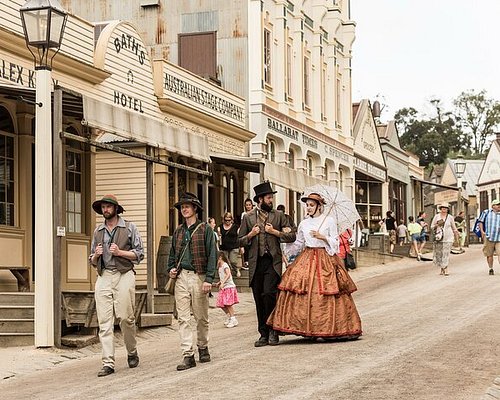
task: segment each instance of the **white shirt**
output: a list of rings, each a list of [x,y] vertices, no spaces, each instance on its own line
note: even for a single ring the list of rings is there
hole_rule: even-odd
[[[285,252],[287,256],[297,255],[305,247],[309,247],[313,248],[321,247],[325,249],[329,255],[337,254],[339,250],[339,241],[337,227],[334,217],[321,215],[316,217],[307,217],[306,219],[302,220],[298,227],[296,240],[294,243],[286,245]],[[320,239],[315,238],[311,235],[311,231],[318,231],[327,238],[327,242]]]
[[[218,267],[218,271],[220,280],[222,282],[225,278],[227,273],[226,269],[230,272],[230,268],[228,264],[224,262],[221,266]],[[227,288],[236,287],[236,286],[233,280],[232,275],[225,283],[223,287],[220,288]]]

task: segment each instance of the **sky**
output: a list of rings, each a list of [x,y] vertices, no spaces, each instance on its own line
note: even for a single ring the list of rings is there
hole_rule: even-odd
[[[382,113],[382,121],[390,120],[398,110],[404,107],[412,107],[425,114],[430,114],[429,99],[440,98],[447,110],[452,110],[452,100],[465,90],[486,90],[489,96],[500,101],[500,0],[351,0],[351,19],[356,22],[356,36],[352,52],[352,95],[355,102],[366,98],[372,101],[379,100],[385,107]]]

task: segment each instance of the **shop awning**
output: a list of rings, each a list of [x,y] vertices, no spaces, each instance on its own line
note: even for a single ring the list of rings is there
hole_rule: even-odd
[[[151,146],[165,149],[171,152],[204,162],[210,162],[208,140],[206,136],[200,135],[193,132],[189,132],[184,128],[166,124],[160,119],[156,119],[136,112],[132,112],[95,99],[83,96],[83,105],[85,125],[111,133],[131,141],[137,141]]]
[[[253,158],[219,153],[213,153],[209,156],[213,162],[236,168],[244,171],[256,173],[260,173],[265,164],[264,160],[260,159]]]
[[[324,184],[325,182],[321,179],[310,176],[298,171],[276,163],[271,161],[265,160],[264,178],[281,187],[292,190],[299,193],[302,193],[306,187],[315,185],[316,184]]]
[[[434,182],[421,179],[414,176],[410,176],[410,179],[413,180],[418,181],[425,184],[432,186],[458,191],[459,189],[458,187],[454,186],[450,186],[441,184]]]

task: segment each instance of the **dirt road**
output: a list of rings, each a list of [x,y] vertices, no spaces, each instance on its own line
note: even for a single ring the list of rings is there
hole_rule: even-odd
[[[245,295],[239,309],[239,327],[224,329],[220,310],[212,310],[210,348],[213,362],[182,372],[174,371],[180,359],[179,340],[176,332],[163,328],[162,334],[143,341],[139,347],[142,364],[135,370],[128,369],[123,348],[117,350],[116,374],[98,379],[96,373],[100,366],[100,355],[96,354],[65,362],[42,371],[23,374],[0,383],[0,398],[5,399],[59,399],[66,398],[95,399],[309,399],[441,399],[479,399],[496,376],[500,375],[500,267],[496,276],[489,276],[479,247],[473,247],[464,254],[451,256],[450,277],[439,276],[432,263],[405,260],[384,266],[359,269],[351,273],[359,288],[354,297],[362,318],[364,334],[359,341],[338,343],[315,343],[291,336],[283,339],[278,347],[254,348],[256,318],[250,296]]]

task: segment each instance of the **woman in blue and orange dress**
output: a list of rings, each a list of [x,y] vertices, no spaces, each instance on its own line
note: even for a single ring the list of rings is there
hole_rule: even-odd
[[[300,200],[306,203],[308,217],[299,224],[296,242],[287,246],[286,254],[290,256],[300,253],[284,273],[279,288],[279,294],[276,306],[267,322],[275,330],[281,333],[293,334],[315,338],[357,339],[362,333],[360,318],[351,294],[358,289],[355,285],[337,254],[339,250],[339,242],[336,224],[334,218],[323,214],[324,199],[318,194],[312,193]]]

